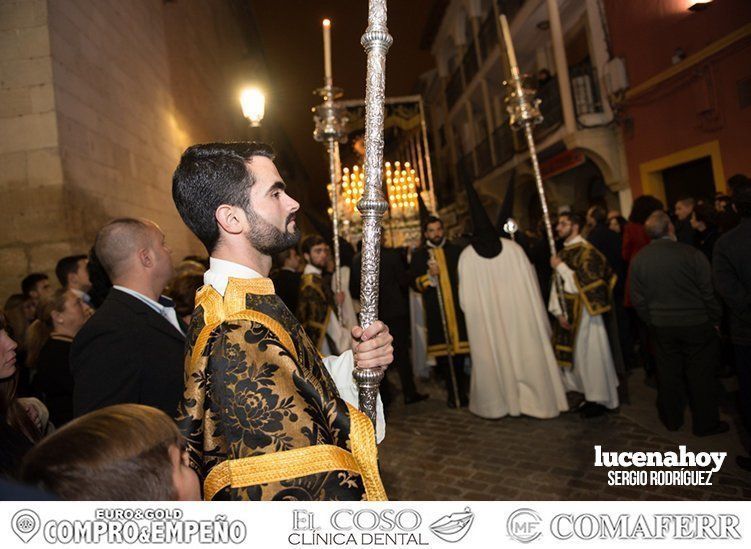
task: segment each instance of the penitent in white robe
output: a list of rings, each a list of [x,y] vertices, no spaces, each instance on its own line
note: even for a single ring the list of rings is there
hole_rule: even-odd
[[[619,407],[618,381],[612,356],[606,327],[602,315],[591,316],[582,302],[579,324],[575,338],[573,368],[561,367],[563,380],[566,391],[575,391],[584,394],[586,401],[598,403],[610,409]],[[575,280],[575,273],[566,263],[561,263],[556,270],[562,277],[565,293],[577,293],[578,289]],[[557,318],[561,313],[556,286],[553,282],[548,309]],[[571,245],[578,243],[581,236],[566,244]]]
[[[469,411],[484,418],[499,418],[507,415],[518,416],[522,414],[538,418],[552,418],[567,410],[568,406],[559,371],[551,343],[551,331],[535,273],[522,248],[511,240],[503,239],[503,251],[493,259],[481,258],[470,245],[461,253],[458,264],[459,298],[465,317],[471,352],[472,366]]]

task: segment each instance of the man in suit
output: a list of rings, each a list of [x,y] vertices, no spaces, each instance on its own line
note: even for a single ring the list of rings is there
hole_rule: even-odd
[[[71,367],[74,378],[73,414],[77,416],[116,403],[135,403],[153,406],[174,417],[183,389],[183,356],[185,340],[184,329],[177,317],[172,302],[160,294],[174,272],[169,250],[164,235],[156,224],[145,219],[122,218],[111,221],[98,232],[94,251],[114,284],[105,301],[74,339],[71,351]]]
[[[649,328],[655,345],[658,391],[658,410],[661,421],[670,430],[678,430],[682,425],[685,405],[688,400],[693,419],[692,429],[695,436],[706,436],[726,432],[730,426],[719,418],[715,375],[718,359],[718,326],[722,312],[714,294],[710,264],[704,255],[694,247],[677,241],[674,227],[667,214],[660,210],[651,214],[645,224],[645,229],[652,242],[641,250],[632,261],[630,294],[632,302],[639,316]]]
[[[278,254],[275,258],[278,269],[271,277],[277,294],[282,300],[291,312],[296,313],[298,305],[300,283],[301,279],[300,267],[301,257],[295,246]]]
[[[425,400],[428,395],[417,392],[410,354],[411,329],[408,296],[410,279],[405,255],[403,249],[387,248],[381,245],[380,260],[378,317],[389,326],[393,337],[394,359],[401,382],[404,402],[410,404]],[[360,284],[362,255],[360,251],[353,259],[349,290],[354,299],[360,299]],[[383,383],[381,393],[387,407],[392,399],[388,384]]]

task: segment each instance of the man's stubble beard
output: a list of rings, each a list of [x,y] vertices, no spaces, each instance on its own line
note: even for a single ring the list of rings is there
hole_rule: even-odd
[[[249,205],[246,211],[250,227],[246,236],[251,245],[254,248],[265,255],[273,256],[294,246],[298,243],[301,235],[299,228],[296,224],[293,232],[281,231],[269,223],[254,211]],[[292,214],[285,220],[285,228],[296,215]]]

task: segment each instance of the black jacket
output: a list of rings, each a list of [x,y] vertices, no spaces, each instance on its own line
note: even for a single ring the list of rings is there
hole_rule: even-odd
[[[381,247],[379,278],[379,295],[378,318],[385,319],[404,317],[409,317],[408,291],[409,287],[409,276],[406,259],[402,249]],[[361,253],[357,253],[353,259],[350,280],[350,293],[353,299],[360,299],[361,259]]]
[[[709,323],[718,324],[721,317],[721,308],[715,297],[711,276],[711,268],[707,259],[701,252],[692,246],[668,239],[658,239],[643,248],[634,258],[631,264],[630,285],[630,293],[631,301],[638,314],[647,325],[660,327],[683,326],[695,326]]]
[[[730,310],[730,328],[731,338],[734,343],[744,345],[751,345],[751,218],[742,218],[738,226],[719,238],[714,247],[713,258],[713,267],[716,290]]]
[[[299,292],[301,277],[301,273],[284,269],[280,269],[271,276],[274,286],[276,294],[280,297],[290,311],[295,315],[297,310],[299,297]]]
[[[136,403],[157,407],[174,418],[183,390],[183,360],[185,337],[165,318],[137,298],[113,288],[102,305],[78,333],[72,344],[70,361],[74,380],[73,402],[74,416],[79,416],[88,412],[118,403]]]
[[[73,418],[73,377],[71,373],[69,360],[71,347],[71,342],[66,340],[50,338],[41,349],[36,365],[37,371],[33,381],[34,391],[46,405],[49,411],[51,421],[57,429]]]
[[[622,253],[622,241],[620,235],[607,228],[604,224],[594,226],[585,239],[604,255],[613,271],[618,278],[615,290],[616,295],[622,296],[625,283],[625,275],[626,275]]]

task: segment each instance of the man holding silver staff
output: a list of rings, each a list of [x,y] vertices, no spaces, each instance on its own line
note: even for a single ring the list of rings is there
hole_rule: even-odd
[[[468,380],[464,370],[464,363],[470,349],[464,315],[459,305],[459,299],[457,267],[462,247],[446,239],[442,220],[434,216],[429,216],[421,221],[425,243],[415,250],[410,265],[410,273],[413,289],[422,294],[428,335],[428,355],[435,358],[440,372],[445,376],[449,407],[468,406]]]
[[[261,500],[378,500],[386,498],[377,468],[376,440],[371,420],[357,409],[358,391],[351,377],[355,360],[358,368],[382,369],[392,362],[392,338],[383,322],[375,321],[365,330],[353,328],[354,350],[337,357],[322,358],[300,325],[276,294],[268,275],[273,255],[296,244],[300,236],[295,217],[300,205],[286,193],[269,145],[243,142],[196,145],[186,150],[173,176],[173,197],[181,217],[206,247],[211,257],[203,288],[198,292],[185,355],[185,392],[176,418],[186,439],[191,464],[203,482],[204,499]],[[382,406],[378,406],[378,439],[383,438]]]

